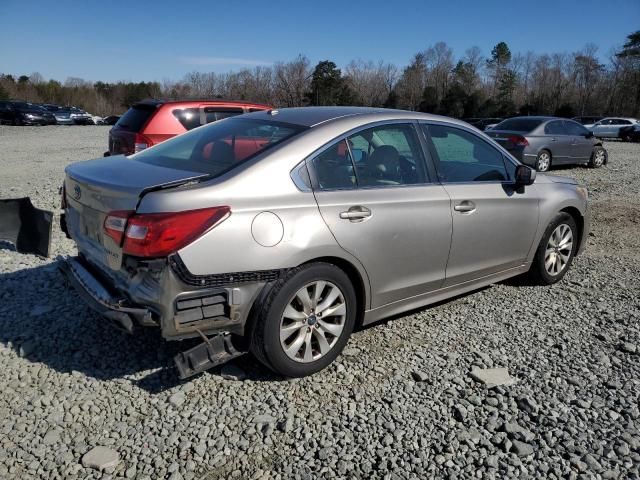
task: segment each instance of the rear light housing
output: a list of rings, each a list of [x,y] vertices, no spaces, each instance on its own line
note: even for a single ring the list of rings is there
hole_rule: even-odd
[[[508,136],[508,141],[512,143],[513,145],[525,147],[529,145],[529,144],[528,140],[524,137],[522,136],[514,135],[509,137]]]
[[[103,227],[105,234],[114,240],[117,245],[121,246],[128,218],[133,215],[134,211],[113,211],[108,214],[104,221]]]
[[[134,153],[137,153],[153,145],[153,142],[146,136],[136,132],[134,142]]]
[[[223,221],[232,213],[228,205],[209,208],[179,212],[163,213],[138,214],[128,211],[120,211],[110,212],[105,219],[104,226],[105,234],[122,246],[123,253],[128,255],[147,258],[168,256],[186,246]]]

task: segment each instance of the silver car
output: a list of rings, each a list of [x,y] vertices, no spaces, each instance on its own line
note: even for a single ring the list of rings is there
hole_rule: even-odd
[[[554,117],[528,116],[526,117],[514,117],[503,121],[485,133],[506,149],[516,158],[525,164],[531,166],[540,172],[546,172],[553,166],[578,164],[587,165],[593,168],[598,168],[607,163],[608,159],[607,152],[600,139],[576,121]]]
[[[591,124],[584,125],[586,128],[599,138],[621,138],[620,131],[621,128],[640,124],[640,120],[632,118],[608,117]]]
[[[250,113],[203,126],[130,157],[116,156],[67,166],[64,187],[66,229],[77,245],[79,256],[67,259],[63,270],[84,299],[105,318],[130,332],[147,327],[160,329],[167,341],[201,337],[203,342],[175,357],[180,376],[188,377],[250,350],[266,366],[284,376],[305,376],[324,368],[339,355],[355,327],[437,302],[522,273],[541,284],[559,282],[585,244],[589,226],[586,189],[567,177],[538,175],[489,138],[461,121],[414,112],[361,108],[297,108]]]

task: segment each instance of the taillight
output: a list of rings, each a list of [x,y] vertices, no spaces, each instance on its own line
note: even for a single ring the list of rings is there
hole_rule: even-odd
[[[153,144],[149,138],[142,134],[137,133],[135,134],[134,147],[134,153],[137,153],[153,145]]]
[[[128,218],[135,212],[132,211],[111,211],[106,217],[103,225],[105,234],[112,238],[118,246],[122,245],[122,242]]]
[[[175,252],[187,245],[218,224],[225,220],[231,213],[229,206],[216,207],[181,212],[169,213],[134,214],[126,219],[125,214],[131,212],[110,212],[105,221],[105,232],[117,241],[115,235],[125,224],[124,234],[123,253],[134,256],[143,257],[163,257]],[[111,232],[107,231],[107,221],[111,217],[114,223],[110,223]],[[123,218],[123,223],[118,220]]]
[[[519,136],[514,136],[516,135],[508,137],[508,141],[517,146],[521,146],[525,147],[529,145],[529,143],[525,137]]]

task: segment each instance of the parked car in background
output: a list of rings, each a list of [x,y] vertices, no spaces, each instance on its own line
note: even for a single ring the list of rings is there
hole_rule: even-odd
[[[53,112],[55,116],[56,120],[59,125],[75,125],[74,121],[71,117],[72,111],[68,108],[61,107]]]
[[[127,158],[122,155],[68,165],[63,188],[66,229],[77,245],[79,256],[67,259],[62,269],[90,306],[112,322],[133,333],[146,327],[159,329],[166,340],[205,337],[204,342],[175,357],[179,373],[184,378],[229,360],[249,348],[265,366],[284,376],[299,377],[322,370],[340,354],[355,325],[365,325],[524,273],[545,286],[561,280],[584,247],[589,229],[586,189],[568,177],[542,175],[519,163],[496,143],[462,121],[421,113],[357,107],[309,107],[256,112],[204,126]]]
[[[483,131],[497,124],[504,119],[501,118],[468,118],[462,120]]]
[[[584,126],[589,129],[597,138],[621,138],[620,134],[620,130],[622,127],[631,126],[638,124],[638,120],[634,118],[614,117],[607,117],[591,125],[588,124]]]
[[[620,137],[623,141],[636,142],[640,142],[640,123],[636,123],[636,124],[628,126],[621,127],[619,133]]]
[[[103,125],[104,123],[103,118],[99,116],[95,115],[91,115],[91,120],[93,125]]]
[[[574,117],[571,119],[583,125],[592,125],[597,122],[604,118],[605,117],[599,116],[581,116],[577,117]]]
[[[106,125],[111,125],[111,126],[115,125],[120,118],[120,116],[118,115],[112,115],[105,117],[103,120],[103,124]]]
[[[135,153],[199,126],[222,119],[250,112],[271,109],[266,105],[243,102],[196,100],[173,100],[169,101],[159,100],[147,100],[133,105],[118,121],[109,133],[109,149],[104,156],[120,154],[129,155]]]
[[[76,107],[70,107],[70,117],[74,123],[74,124],[79,125],[93,125],[93,119],[92,115],[83,110]]]
[[[541,172],[547,171],[553,166],[572,164],[582,164],[597,168],[607,163],[607,153],[600,140],[594,137],[593,133],[580,124],[572,120],[553,117],[516,117],[505,120],[491,130],[484,132],[505,148],[517,159]]]
[[[0,101],[0,123],[5,123],[13,125],[51,125],[56,123],[55,117],[48,111],[36,104],[19,101]]]

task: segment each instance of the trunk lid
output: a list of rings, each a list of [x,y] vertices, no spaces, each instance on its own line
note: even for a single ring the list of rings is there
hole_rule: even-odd
[[[67,227],[71,236],[76,242],[79,250],[91,259],[111,268],[117,270],[121,267],[122,255],[121,245],[117,245],[104,231],[103,225],[108,213],[114,211],[135,211],[141,197],[148,191],[173,187],[208,176],[205,174],[156,166],[141,162],[120,155],[72,164],[65,169],[66,175],[64,184]]]

